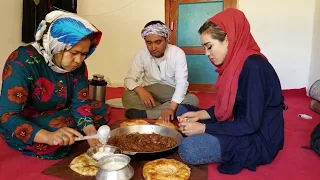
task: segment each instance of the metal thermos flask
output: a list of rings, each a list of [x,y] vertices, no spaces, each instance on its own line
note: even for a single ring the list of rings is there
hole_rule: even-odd
[[[104,103],[105,103],[105,99],[106,93],[107,82],[105,80],[103,75],[98,74],[94,74],[92,79],[90,80],[89,89],[89,95],[90,99],[100,101]]]

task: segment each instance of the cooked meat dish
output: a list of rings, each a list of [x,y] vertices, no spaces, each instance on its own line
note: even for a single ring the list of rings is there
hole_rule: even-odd
[[[160,135],[155,133],[151,134],[145,134],[136,133],[132,134],[128,134],[115,136],[110,138],[108,142],[109,145],[117,146],[118,147],[124,151],[137,152],[155,152],[167,150],[172,148],[178,145],[178,142],[174,138]]]

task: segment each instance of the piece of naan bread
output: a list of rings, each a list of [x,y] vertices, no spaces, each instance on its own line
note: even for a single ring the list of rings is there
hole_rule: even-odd
[[[120,124],[120,127],[129,126],[133,125],[137,125],[150,124],[148,122],[144,120],[139,119],[137,120],[131,120],[125,121]]]
[[[155,160],[149,162],[144,165],[143,170],[143,177],[147,180],[187,180],[190,178],[191,172],[189,167],[183,163],[174,159],[170,159],[163,158]]]
[[[158,125],[162,126],[167,127],[169,128],[177,131],[178,129],[174,124],[170,122],[166,123],[164,123],[162,119],[159,119],[155,121],[155,124]]]
[[[69,167],[74,171],[81,175],[88,176],[94,176],[97,174],[99,167],[98,168],[98,163],[92,158],[87,155],[87,153],[84,153],[74,158],[70,164]]]

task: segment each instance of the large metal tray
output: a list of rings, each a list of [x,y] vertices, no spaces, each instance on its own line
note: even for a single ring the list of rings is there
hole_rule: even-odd
[[[155,125],[147,124],[149,125],[136,125],[120,127],[115,129],[111,131],[111,137],[119,135],[135,133],[137,132],[143,134],[148,134],[155,133],[163,136],[167,136],[172,137],[177,140],[178,144],[178,145],[170,149],[162,151],[156,152],[139,152],[123,151],[123,154],[127,154],[128,155],[132,158],[144,159],[148,160],[152,159],[156,159],[168,156],[176,151],[181,142],[183,138],[183,137],[179,132],[163,126]]]

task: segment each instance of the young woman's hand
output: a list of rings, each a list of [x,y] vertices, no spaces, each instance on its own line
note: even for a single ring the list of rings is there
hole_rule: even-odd
[[[189,112],[185,113],[179,117],[178,116],[178,121],[181,122],[195,122],[199,120],[198,113],[196,112]]]
[[[185,113],[179,117],[178,116],[178,121],[181,122],[195,122],[199,120],[206,120],[211,119],[211,118],[207,111],[205,110],[199,110],[201,111],[192,112],[192,111]]]
[[[197,122],[180,122],[179,125],[179,130],[184,134],[187,136],[190,136],[194,134],[200,134],[205,132],[205,124]]]

